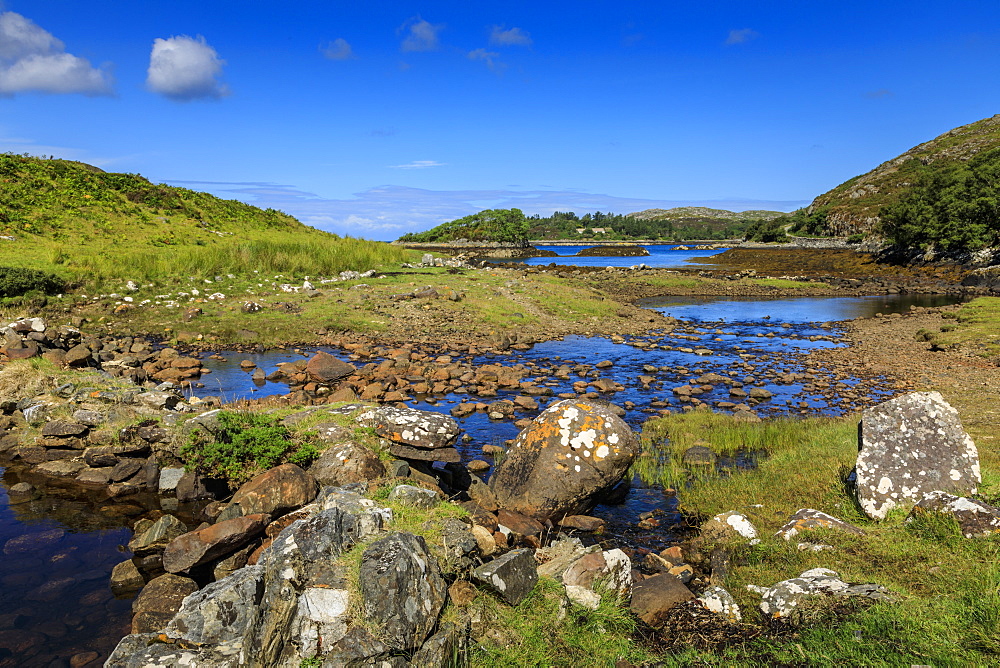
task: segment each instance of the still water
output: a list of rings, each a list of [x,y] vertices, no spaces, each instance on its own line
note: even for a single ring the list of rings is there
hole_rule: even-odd
[[[570,257],[582,249],[593,247],[593,245],[565,246],[535,246],[540,250],[546,250],[558,253],[560,257],[538,257],[518,260],[527,266],[543,266],[555,263],[559,265],[589,267],[628,267],[641,264],[654,268],[675,268],[691,266],[691,258],[702,258],[724,252],[727,248],[708,250],[678,250],[678,245],[644,245],[650,256],[618,257],[604,256]]]

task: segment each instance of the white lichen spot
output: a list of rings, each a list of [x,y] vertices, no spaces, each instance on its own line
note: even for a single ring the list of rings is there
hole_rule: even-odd
[[[949,472],[949,476],[953,481],[957,481],[961,479],[961,474],[957,469],[953,469]]]
[[[595,454],[596,458],[602,459],[608,456],[609,453],[609,449],[607,445],[600,445],[597,450]],[[617,435],[612,435],[609,441],[613,438],[617,441]]]
[[[877,490],[880,494],[886,494],[893,488],[893,484],[891,480],[887,477],[883,476],[880,480],[878,485]]]
[[[577,464],[574,468],[575,472],[579,473],[581,471],[581,467],[578,465]]]

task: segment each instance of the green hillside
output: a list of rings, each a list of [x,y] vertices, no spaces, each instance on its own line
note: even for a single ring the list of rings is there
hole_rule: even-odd
[[[154,183],[137,174],[110,173],[85,163],[0,153],[0,265],[53,272],[74,283],[98,282],[106,278],[152,279],[157,277],[265,271],[327,274],[349,269],[367,269],[384,262],[401,260],[404,252],[384,244],[344,238],[308,227],[289,215],[273,209],[262,209],[234,200],[226,200],[201,192]]]
[[[900,202],[901,195],[919,180],[929,178],[928,173],[948,170],[971,159],[977,155],[1000,147],[1000,114],[951,130],[927,142],[923,143],[884,163],[867,173],[856,177],[817,197],[808,208],[809,212],[826,211],[826,231],[831,235],[845,236],[861,233],[881,233],[882,209]]]
[[[444,223],[424,232],[404,234],[398,241],[402,243],[445,243],[462,241],[488,243],[503,243],[523,246],[527,244],[528,224],[522,211],[516,208],[487,210]]]
[[[644,220],[701,221],[705,222],[716,221],[746,221],[769,220],[785,214],[777,211],[755,210],[736,212],[727,210],[693,206],[691,207],[677,207],[669,209],[649,209],[630,214],[631,217]]]

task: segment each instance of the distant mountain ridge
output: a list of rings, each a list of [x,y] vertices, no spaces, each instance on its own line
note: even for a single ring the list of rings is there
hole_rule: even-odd
[[[669,208],[667,209],[648,209],[626,215],[643,220],[681,220],[688,219],[733,221],[742,220],[770,220],[785,214],[779,211],[755,210],[740,212],[695,206]]]
[[[969,160],[978,154],[1000,147],[1000,114],[947,131],[929,141],[920,144],[864,174],[853,178],[816,197],[807,209],[810,214],[825,213],[827,232],[836,236],[878,233],[881,221],[880,213],[883,207],[897,203],[902,195],[915,181],[924,168],[939,169]]]

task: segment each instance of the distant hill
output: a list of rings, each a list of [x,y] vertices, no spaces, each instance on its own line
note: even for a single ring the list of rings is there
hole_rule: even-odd
[[[649,209],[627,215],[642,220],[651,220],[692,221],[707,222],[715,220],[728,222],[742,220],[752,221],[763,220],[770,220],[786,214],[777,211],[755,210],[740,212],[704,207],[677,207],[669,209]]]
[[[79,162],[6,153],[0,154],[0,266],[55,272],[78,284],[119,277],[149,280],[174,276],[267,273],[330,274],[349,269],[364,270],[389,262],[403,261],[406,252],[383,243],[345,238],[306,226],[290,215],[273,209],[263,209],[235,200],[222,199],[203,192],[153,183],[139,174],[113,173]]]
[[[853,178],[816,198],[807,209],[810,214],[825,214],[825,225],[829,234],[840,236],[858,234],[881,233],[881,213],[884,207],[896,205],[900,199],[918,180],[932,178],[933,174],[945,171],[968,161],[978,155],[1000,147],[1000,114],[951,130],[929,141],[918,145],[862,175]]]
[[[0,155],[0,231],[6,235],[33,235],[51,239],[100,240],[158,245],[185,244],[233,233],[260,230],[304,231],[310,229],[288,214],[271,209],[262,209],[234,200],[225,200],[206,193],[154,183],[137,174],[110,173],[88,164],[58,159],[48,159],[7,153]]]

